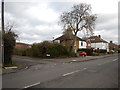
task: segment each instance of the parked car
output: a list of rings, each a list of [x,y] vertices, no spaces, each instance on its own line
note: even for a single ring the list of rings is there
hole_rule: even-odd
[[[87,53],[83,51],[78,51],[77,54],[79,56],[87,56]]]

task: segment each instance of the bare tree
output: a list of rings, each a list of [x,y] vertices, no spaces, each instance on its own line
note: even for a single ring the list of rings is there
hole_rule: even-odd
[[[60,17],[60,21],[64,28],[65,31],[67,27],[68,28],[71,28],[73,32],[73,34],[75,37],[73,41],[73,43],[71,47],[72,50],[73,48],[73,46],[76,39],[77,33],[80,31],[85,30],[87,34],[93,34],[94,26],[95,26],[95,22],[96,18],[97,18],[95,14],[92,14],[91,10],[91,6],[87,4],[83,3],[76,5],[73,6],[71,11],[67,12],[63,12]]]

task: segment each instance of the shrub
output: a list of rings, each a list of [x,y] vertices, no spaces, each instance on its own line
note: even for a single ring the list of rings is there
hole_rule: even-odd
[[[25,49],[27,50],[14,49],[14,54],[17,55],[25,56],[26,54],[26,56],[39,57],[43,58],[46,57],[47,54],[50,54],[50,57],[53,57],[51,58],[56,57],[61,57],[68,56],[68,52],[67,47],[62,45],[63,44],[53,43],[52,43],[45,41],[44,42],[36,44],[33,44],[31,48]]]
[[[15,33],[10,30],[11,31],[5,31],[3,39],[4,39],[4,64],[11,64],[12,63],[12,59],[11,56],[12,58],[13,48],[14,50],[15,43],[17,36]]]
[[[118,53],[120,53],[120,49],[118,49]]]
[[[99,56],[99,53],[93,53],[93,56]]]
[[[20,49],[15,48],[13,51],[14,56],[15,55],[26,56],[26,50]]]
[[[56,44],[50,44],[52,45],[48,46],[47,51],[46,53],[50,54],[51,57],[57,57],[64,56],[68,56],[67,48],[64,46],[60,44],[54,43]]]
[[[94,52],[99,53],[107,53],[107,50],[103,49],[97,49],[95,50],[94,51]]]

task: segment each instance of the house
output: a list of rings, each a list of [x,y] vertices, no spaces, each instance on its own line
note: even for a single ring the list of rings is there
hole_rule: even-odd
[[[73,41],[75,37],[74,35],[65,35],[67,34],[63,35],[53,40],[53,42],[60,43],[66,46],[71,47],[73,43]],[[76,36],[76,38],[73,49],[74,49],[75,54],[79,48],[86,48],[86,41]]]
[[[87,48],[98,49],[103,49],[107,50],[108,53],[109,51],[109,43],[101,38],[101,35],[97,35],[99,36],[92,36],[85,39],[83,40],[86,40],[87,46]]]
[[[110,52],[112,50],[119,49],[119,46],[111,41],[110,40],[109,47]]]
[[[20,49],[24,49],[31,48],[31,46],[32,45],[28,44],[17,42],[15,46],[15,48]]]

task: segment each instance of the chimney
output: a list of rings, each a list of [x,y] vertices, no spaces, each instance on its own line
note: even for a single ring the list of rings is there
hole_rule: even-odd
[[[99,38],[101,38],[101,35],[98,35]]]
[[[112,43],[112,41],[109,42]]]

